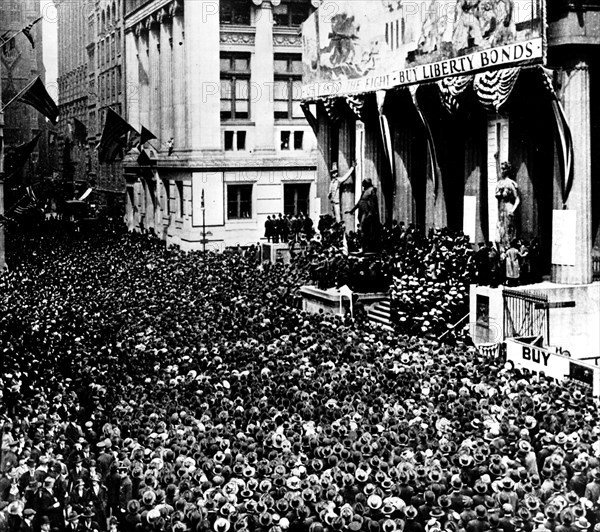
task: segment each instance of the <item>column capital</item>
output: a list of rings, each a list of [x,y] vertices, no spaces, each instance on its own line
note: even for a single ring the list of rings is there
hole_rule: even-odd
[[[170,16],[173,17],[178,16],[183,14],[183,5],[181,1],[180,0],[176,0],[170,4],[168,9],[169,9]]]
[[[163,8],[158,11],[156,15],[156,19],[158,24],[162,25],[168,23],[172,17],[170,13],[170,9],[166,8]]]
[[[281,1],[282,0],[252,0],[253,3],[258,7],[266,8],[268,9],[272,7],[273,6],[277,7],[276,6],[280,5]]]

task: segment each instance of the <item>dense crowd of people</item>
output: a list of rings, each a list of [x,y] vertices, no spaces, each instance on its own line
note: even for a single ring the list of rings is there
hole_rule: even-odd
[[[446,230],[432,230],[426,235],[414,226],[396,222],[382,230],[381,253],[373,254],[356,253],[360,248],[358,236],[352,232],[345,236],[342,224],[336,224],[331,222],[320,227],[321,241],[310,248],[306,265],[309,281],[322,289],[347,285],[356,292],[390,292],[393,312],[391,317],[395,327],[400,333],[421,335],[450,333],[453,338],[462,331],[449,329],[468,313],[468,290],[475,277],[474,253],[468,239],[462,233]]]
[[[397,532],[569,532],[600,529],[600,427],[597,402],[574,382],[561,383],[509,368],[502,359],[483,355],[461,343],[451,347],[433,339],[387,333],[347,318],[308,314],[290,306],[287,297],[303,279],[294,266],[265,265],[242,254],[183,254],[145,236],[107,232],[68,234],[59,222],[49,222],[33,236],[9,235],[9,270],[0,275],[0,312],[2,448],[0,462],[0,528],[9,532],[65,531],[224,532]],[[438,253],[450,235],[438,235],[429,253]]]

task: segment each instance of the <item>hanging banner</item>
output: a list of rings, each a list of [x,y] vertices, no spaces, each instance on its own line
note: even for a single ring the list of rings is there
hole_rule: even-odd
[[[303,98],[308,100],[322,97],[389,89],[393,87],[437,80],[447,77],[524,64],[541,63],[544,57],[544,0],[323,0],[318,10],[303,24],[304,58]]]

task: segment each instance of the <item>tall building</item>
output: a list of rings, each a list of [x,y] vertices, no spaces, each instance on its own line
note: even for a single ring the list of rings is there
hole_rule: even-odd
[[[58,3],[59,39],[59,105],[61,112],[60,128],[64,139],[64,177],[67,182],[72,182],[75,188],[93,180],[97,183],[93,198],[99,205],[107,208],[110,214],[124,213],[124,180],[121,160],[110,164],[99,164],[95,148],[100,138],[107,108],[111,108],[120,114],[124,114],[124,86],[122,73],[124,54],[123,29],[123,0],[74,0]],[[73,119],[77,119],[85,128],[75,127]]]
[[[136,128],[145,127],[158,137],[149,143],[153,150],[153,164],[140,167],[133,155],[125,159],[125,175],[127,183],[127,221],[130,229],[151,229],[170,244],[176,244],[187,250],[201,248],[205,237],[213,250],[228,245],[255,243],[264,235],[264,223],[268,215],[305,213],[314,218],[320,210],[315,188],[316,140],[300,108],[302,68],[302,39],[299,27],[313,9],[309,0],[221,0],[217,2],[205,0],[127,0],[125,19],[127,108],[128,121]]]
[[[35,49],[24,34],[20,34],[0,48],[0,62],[3,104],[7,103],[23,89],[27,84],[38,76],[44,81],[42,34],[42,23],[37,23],[32,28],[30,34],[35,45]],[[12,148],[29,140],[40,131],[44,132],[47,128],[45,118],[33,108],[21,102],[15,101],[8,106],[5,111],[4,139],[7,156]],[[40,6],[38,0],[8,0],[0,3],[0,36],[6,38],[21,30],[40,17]],[[47,156],[47,136],[42,134],[36,148],[23,172],[27,179],[38,180],[49,172]]]

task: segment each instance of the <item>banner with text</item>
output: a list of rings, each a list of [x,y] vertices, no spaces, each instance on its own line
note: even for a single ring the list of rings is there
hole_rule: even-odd
[[[320,97],[366,92],[440,79],[449,76],[464,75],[490,69],[543,62],[544,56],[544,0],[323,0],[319,8],[303,25],[304,63],[303,98],[309,100]]]

